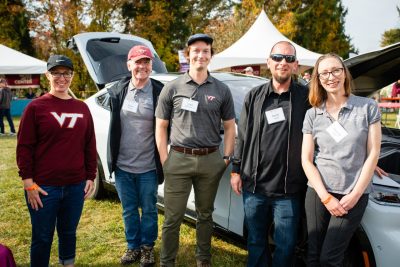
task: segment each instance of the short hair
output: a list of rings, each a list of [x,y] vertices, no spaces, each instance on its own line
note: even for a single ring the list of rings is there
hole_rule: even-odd
[[[344,70],[345,76],[344,88],[345,90],[345,96],[349,96],[351,93],[351,84],[352,78],[350,73],[348,69],[345,65],[341,57],[334,53],[329,53],[319,57],[315,64],[312,75],[311,75],[309,95],[309,101],[312,107],[319,107],[327,98],[327,94],[325,90],[322,86],[319,79],[318,74],[318,68],[321,61],[328,58],[334,58],[338,60],[341,64]]]
[[[276,43],[272,46],[272,47],[270,51],[269,57],[272,53],[272,52],[277,45],[282,44],[286,44],[292,46],[294,51],[294,55],[296,56],[296,49],[295,47],[291,42],[287,41],[280,41]]]

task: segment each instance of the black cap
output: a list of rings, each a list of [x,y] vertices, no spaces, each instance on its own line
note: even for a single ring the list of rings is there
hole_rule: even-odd
[[[190,36],[187,42],[187,46],[189,46],[193,43],[197,41],[203,41],[207,43],[208,44],[212,45],[213,41],[213,38],[210,36],[206,34],[198,33],[199,34],[195,34],[191,36]]]
[[[47,70],[49,70],[55,67],[59,66],[63,66],[68,68],[72,70],[74,70],[72,61],[71,60],[71,59],[63,55],[53,55],[51,56],[50,56],[47,62]]]

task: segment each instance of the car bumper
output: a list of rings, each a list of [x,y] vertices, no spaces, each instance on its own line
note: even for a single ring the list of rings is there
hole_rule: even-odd
[[[389,206],[381,205],[370,200],[361,223],[367,235],[373,251],[376,263],[376,266],[383,267],[399,266],[400,244],[400,207],[396,206]]]

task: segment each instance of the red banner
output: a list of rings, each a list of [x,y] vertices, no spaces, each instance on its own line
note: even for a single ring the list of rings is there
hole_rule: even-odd
[[[13,88],[39,88],[40,86],[40,74],[21,74],[19,75],[5,75],[5,77],[7,81],[8,87]]]

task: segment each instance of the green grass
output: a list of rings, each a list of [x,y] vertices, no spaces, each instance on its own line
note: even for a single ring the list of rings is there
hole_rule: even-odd
[[[78,229],[77,238],[77,249],[76,266],[120,266],[119,259],[126,249],[120,203],[116,195],[112,194],[101,200],[86,200],[84,209]],[[29,215],[25,202],[21,180],[18,176],[15,159],[16,137],[3,137],[0,140],[1,151],[0,156],[0,243],[6,245],[12,250],[17,266],[29,266],[29,253],[31,232]],[[244,266],[246,261],[246,250],[213,236],[212,247],[212,260],[213,266],[233,266],[237,267]],[[180,248],[177,260],[177,266],[196,266],[194,255],[195,251],[195,230],[192,224],[183,224],[181,228],[180,243]],[[50,262],[52,266],[57,266],[58,260],[58,246],[57,235],[54,235]],[[159,237],[155,247],[157,267],[159,258],[161,235],[159,230]],[[164,218],[160,213],[159,218],[159,228],[160,230]],[[14,118],[17,128],[19,123],[19,119]]]

